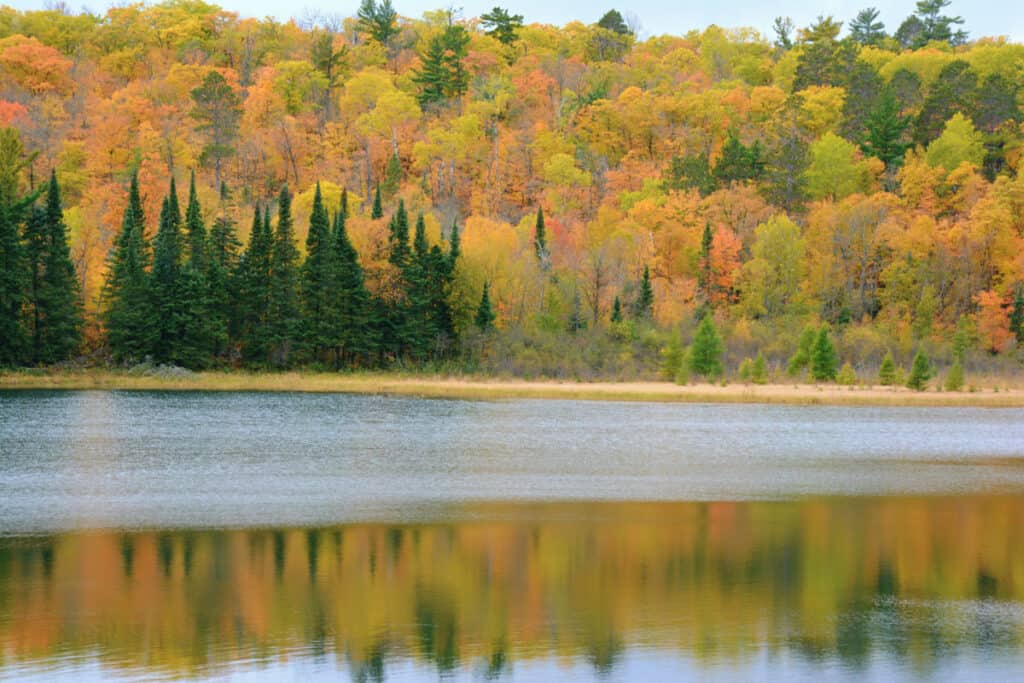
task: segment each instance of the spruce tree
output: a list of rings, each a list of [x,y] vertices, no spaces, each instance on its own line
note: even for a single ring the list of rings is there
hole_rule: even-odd
[[[17,129],[6,127],[0,130],[0,366],[16,365],[23,360],[26,342],[21,317],[25,296],[26,276],[24,256],[19,231],[19,227],[25,216],[26,211],[35,199],[34,192],[27,196],[21,195],[20,188],[22,170],[28,165]]]
[[[817,381],[827,381],[836,379],[837,373],[838,359],[829,335],[828,327],[824,324],[820,329],[816,338],[811,357],[811,377]]]
[[[763,352],[759,352],[754,360],[751,373],[751,379],[753,383],[761,385],[766,384],[768,379],[767,374],[766,360]]]
[[[926,356],[919,350],[915,355],[909,377],[907,383],[907,387],[915,391],[924,391],[927,387],[929,381],[933,376],[933,372],[930,364]]]
[[[48,185],[44,217],[46,248],[39,302],[41,317],[41,327],[38,338],[38,362],[51,363],[67,360],[77,352],[81,343],[83,319],[80,285],[70,254],[59,186],[55,172],[51,172],[51,177]]]
[[[255,210],[253,224],[248,246],[240,261],[239,270],[239,290],[241,294],[242,307],[241,318],[241,335],[243,343],[243,356],[247,361],[262,364],[267,364],[271,348],[270,313],[271,267],[273,240],[269,222],[269,207],[265,219],[258,205]]]
[[[302,331],[306,347],[311,352],[314,359],[318,358],[324,349],[333,348],[335,340],[330,317],[331,299],[340,296],[342,292],[332,291],[332,273],[335,263],[331,240],[331,232],[327,210],[323,203],[319,181],[316,186],[306,242],[306,257],[302,267],[302,306],[303,320]]]
[[[797,349],[790,358],[787,365],[787,374],[793,378],[810,366],[813,348],[817,337],[817,331],[812,327],[808,327],[803,330],[798,341]]]
[[[675,330],[671,333],[668,344],[661,351],[661,362],[659,370],[661,378],[667,381],[675,381],[684,360],[685,352],[682,342],[681,336],[678,330]]]
[[[180,341],[180,331],[185,313],[185,303],[180,299],[181,253],[181,217],[174,179],[172,175],[169,191],[162,204],[158,230],[154,240],[153,261],[149,287],[154,324],[156,328],[155,341],[152,351],[155,360],[162,363],[174,362],[177,358]]]
[[[610,323],[619,323],[623,321],[622,312],[620,299],[618,295],[616,295],[613,302],[612,310],[610,316]]]
[[[700,260],[698,274],[698,288],[703,298],[705,305],[710,306],[712,302],[712,295],[713,283],[711,254],[713,243],[713,233],[711,227],[710,221],[706,221],[701,241]]]
[[[380,185],[379,182],[376,186],[374,196],[371,212],[371,219],[379,219],[383,217],[383,210]]]
[[[690,370],[709,379],[720,376],[723,371],[722,358],[724,351],[723,343],[715,326],[711,315],[705,315],[699,325],[690,352]]]
[[[113,356],[118,360],[140,360],[152,352],[157,330],[149,293],[147,269],[149,262],[149,247],[145,235],[145,221],[139,193],[137,175],[132,176],[129,194],[129,200],[124,213],[121,230],[116,240],[108,262],[108,271],[103,293],[104,308],[102,316],[107,334],[107,341]]]
[[[331,288],[335,295],[330,298],[330,318],[332,325],[332,335],[336,344],[336,363],[339,367],[343,359],[354,363],[359,357],[367,357],[377,349],[377,332],[380,321],[372,321],[379,324],[371,324],[371,317],[375,311],[366,288],[364,274],[356,251],[347,236],[345,202],[336,216],[332,237],[334,267],[331,272],[333,280]]]
[[[1013,302],[1013,306],[1009,316],[1010,331],[1014,334],[1018,344],[1024,344],[1024,286],[1017,286]]]
[[[24,325],[23,333],[26,343],[25,359],[36,365],[41,362],[41,338],[43,313],[41,299],[47,249],[47,234],[44,210],[34,203],[27,210],[24,225],[22,244],[23,291],[24,307],[23,313]]]
[[[896,370],[894,360],[891,352],[887,351],[881,363],[879,370],[879,383],[883,386],[890,386],[894,384],[895,380],[895,372]]]
[[[298,338],[301,316],[299,300],[299,253],[295,244],[291,206],[291,195],[285,185],[280,191],[278,203],[278,223],[274,237],[271,255],[271,272],[269,310],[269,324],[271,351],[271,362],[279,367],[286,367],[291,361]]]
[[[541,264],[542,268],[547,268],[550,256],[547,245],[546,231],[543,211],[542,207],[538,207],[535,224],[534,241],[535,253],[538,260]]]
[[[953,363],[948,372],[944,384],[946,391],[958,391],[962,390],[964,383],[964,371],[960,358],[955,358]]]
[[[179,309],[178,338],[173,358],[175,363],[190,368],[201,368],[209,366],[220,342],[223,332],[217,317],[211,309],[213,296],[208,278],[208,249],[206,229],[195,185],[195,176],[193,171],[190,181],[189,197],[185,215],[185,233],[182,242],[185,258],[180,270],[177,284]]]
[[[474,325],[482,332],[487,332],[493,329],[495,320],[495,315],[493,311],[489,295],[489,284],[484,282],[481,298],[474,318]]]
[[[582,309],[581,301],[578,290],[573,292],[572,306],[567,326],[568,333],[575,335],[586,329],[587,324]]]
[[[650,276],[649,267],[645,265],[633,308],[633,316],[637,319],[651,319],[653,312],[654,294]]]
[[[241,244],[237,236],[234,221],[227,216],[221,216],[215,220],[209,234],[207,280],[210,296],[210,327],[212,335],[213,351],[215,358],[227,355],[232,341],[239,338],[242,328],[242,320],[240,252]]]

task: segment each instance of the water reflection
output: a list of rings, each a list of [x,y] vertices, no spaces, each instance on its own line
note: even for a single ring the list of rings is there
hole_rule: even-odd
[[[1024,664],[1024,502],[1018,496],[922,499],[831,499],[785,502],[651,504],[475,505],[458,509],[460,523],[141,533],[97,532],[0,539],[0,674],[76,678],[91,675],[205,677],[239,671],[291,677],[342,672],[355,680],[381,680],[396,674],[434,678],[438,673],[475,678],[528,677],[634,677],[646,670],[690,674],[730,672],[741,677],[841,671],[850,675],[947,672],[967,666],[996,675]]]

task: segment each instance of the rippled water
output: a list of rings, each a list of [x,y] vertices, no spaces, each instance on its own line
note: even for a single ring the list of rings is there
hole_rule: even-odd
[[[0,394],[0,678],[310,679],[585,679],[676,680],[680,678],[1007,679],[1024,666],[1024,411],[626,404],[547,401],[471,402],[327,395],[88,392]]]

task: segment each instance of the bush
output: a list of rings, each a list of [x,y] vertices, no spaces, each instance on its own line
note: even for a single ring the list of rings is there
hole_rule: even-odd
[[[854,386],[857,382],[857,376],[851,364],[847,361],[841,368],[836,377],[837,383],[844,386]]]

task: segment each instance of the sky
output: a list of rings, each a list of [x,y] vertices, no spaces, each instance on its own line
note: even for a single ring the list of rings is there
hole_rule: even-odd
[[[863,7],[876,6],[888,32],[892,33],[915,8],[915,0],[780,0],[742,0],[687,2],[659,0],[634,0],[616,5],[614,0],[459,0],[392,0],[396,8],[402,16],[418,17],[425,11],[451,6],[462,8],[464,17],[478,16],[497,4],[523,16],[527,23],[536,22],[560,25],[573,20],[594,23],[608,9],[615,7],[625,14],[636,15],[641,25],[640,35],[681,34],[713,24],[725,27],[750,26],[769,36],[774,16],[790,16],[797,27],[809,25],[820,13],[847,22]],[[1015,41],[1024,42],[1024,4],[1017,0],[954,0],[946,13],[963,16],[971,38],[986,36],[1007,36]],[[212,0],[228,10],[247,16],[301,17],[306,9],[330,14],[355,15],[358,0]],[[47,3],[43,0],[6,0],[5,4],[21,9],[40,9]],[[112,3],[94,2],[86,5],[95,12]],[[73,0],[66,3],[73,8],[80,6]]]

